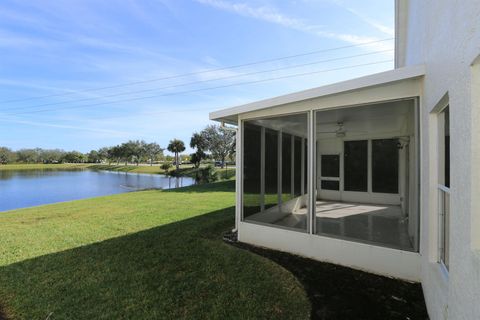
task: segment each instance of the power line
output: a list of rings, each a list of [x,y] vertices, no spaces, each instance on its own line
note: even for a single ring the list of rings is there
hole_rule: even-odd
[[[395,38],[387,38],[384,39],[356,44],[325,49],[318,50],[292,55],[269,59],[261,60],[253,62],[212,69],[197,72],[193,72],[145,80],[125,83],[116,85],[85,89],[72,92],[39,96],[26,98],[1,101],[1,103],[9,103],[40,99],[73,95],[86,92],[98,91],[129,86],[154,82],[164,80],[179,78],[189,76],[221,71],[255,65],[272,62],[279,61],[305,56],[321,53],[356,47],[360,47],[378,43],[392,40]]]
[[[322,73],[353,68],[391,62],[394,60],[385,60],[376,62],[360,64],[336,68],[320,70],[311,72],[301,73],[286,76],[276,77],[253,81],[249,81],[219,86],[203,88],[192,90],[183,91],[171,93],[141,97],[134,98],[100,103],[75,106],[60,108],[54,108],[22,112],[6,114],[7,116],[25,114],[39,113],[52,111],[65,110],[86,108],[103,105],[143,100],[160,97],[167,96],[172,96],[184,94],[204,91],[224,88],[258,83],[297,77],[305,76]]]
[[[377,51],[366,53],[323,60],[277,68],[258,71],[223,77],[205,80],[201,80],[156,88],[124,92],[92,98],[87,98],[75,100],[47,103],[22,107],[16,107],[4,109],[1,111],[18,110],[23,110],[48,106],[60,105],[75,102],[83,102],[126,95],[142,93],[175,88],[197,84],[223,80],[227,80],[241,77],[259,74],[284,70],[297,68],[341,60],[367,56],[394,51],[390,49],[390,50]]]

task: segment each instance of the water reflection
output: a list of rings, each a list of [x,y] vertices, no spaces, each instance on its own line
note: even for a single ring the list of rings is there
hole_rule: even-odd
[[[148,189],[168,189],[189,186],[195,184],[195,179],[187,177],[168,177],[163,175],[149,174],[142,174],[108,171],[70,170],[62,170],[49,169],[45,170],[0,170],[0,211],[52,203],[127,192]]]

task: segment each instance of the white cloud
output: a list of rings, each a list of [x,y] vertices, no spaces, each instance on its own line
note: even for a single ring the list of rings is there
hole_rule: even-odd
[[[69,125],[55,124],[40,122],[22,120],[6,119],[0,119],[0,121],[5,122],[31,126],[49,127],[54,128],[74,130],[87,131],[98,133],[107,134],[113,136],[127,137],[132,134],[129,132],[114,130],[95,128],[88,127],[82,126],[73,126]]]
[[[276,24],[295,30],[316,35],[321,37],[334,39],[346,42],[354,45],[358,45],[381,40],[381,39],[374,37],[369,37],[352,34],[345,34],[325,31],[323,26],[305,22],[304,20],[288,16],[274,8],[266,6],[254,7],[244,3],[233,3],[222,0],[196,0],[201,4],[247,17]],[[369,44],[364,46],[373,50],[387,50],[392,49],[393,44],[381,42]],[[379,23],[376,27],[380,27]]]
[[[395,29],[384,25],[373,19],[363,14],[352,8],[341,5],[340,6],[342,7],[372,27],[381,32],[388,35],[393,37],[395,34]]]

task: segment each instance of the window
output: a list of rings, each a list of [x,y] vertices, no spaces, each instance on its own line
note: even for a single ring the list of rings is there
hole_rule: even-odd
[[[357,191],[368,192],[368,140],[361,140],[359,141],[344,141],[344,172],[345,176],[344,187],[345,191]]]
[[[339,155],[322,155],[321,158],[321,176],[324,177],[339,177],[340,172],[339,159]]]
[[[321,188],[325,190],[334,190],[338,191],[339,189],[339,181],[331,180],[321,180]]]
[[[321,189],[325,190],[329,190],[338,191],[340,188],[340,155],[321,155],[321,180],[320,185]]]
[[[441,111],[438,118],[439,139],[438,144],[438,156],[439,172],[438,176],[439,180],[438,186],[439,204],[438,212],[439,216],[439,246],[439,260],[448,270],[449,266],[450,248],[449,244],[450,230],[450,117],[449,108],[448,106]]]
[[[398,139],[383,139],[379,140],[372,140],[372,192],[397,194],[399,190],[399,177],[398,173],[399,165],[399,153],[398,146],[399,142]]]

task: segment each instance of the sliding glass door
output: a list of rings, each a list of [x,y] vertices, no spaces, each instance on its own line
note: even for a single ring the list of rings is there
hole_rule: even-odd
[[[343,146],[344,168],[344,185],[342,199],[348,201],[358,201],[360,193],[365,193],[363,202],[382,203],[382,196],[385,203],[396,204],[400,204],[399,191],[399,167],[400,158],[398,138],[389,138],[387,139],[376,139],[344,141]]]

